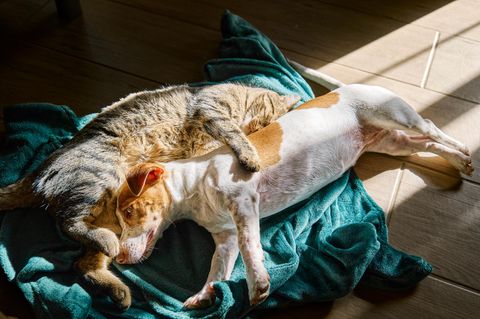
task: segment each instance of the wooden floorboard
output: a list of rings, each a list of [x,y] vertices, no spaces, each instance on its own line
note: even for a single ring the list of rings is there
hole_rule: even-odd
[[[8,51],[1,54],[0,75],[0,105],[5,106],[10,104],[28,102],[46,102],[71,106],[78,114],[86,114],[99,111],[103,107],[132,92],[157,87],[157,83],[149,81],[87,61],[55,52],[35,45],[20,43],[13,43]]]
[[[478,10],[478,0],[463,0],[459,1],[445,0],[426,0],[422,1],[410,0],[395,0],[391,1],[375,0],[364,1],[348,0],[320,0],[321,2],[350,9],[354,11],[359,11],[363,13],[397,20],[405,23],[409,23],[449,34],[454,34],[464,38],[480,41],[480,10]]]
[[[428,277],[412,292],[400,293],[395,293],[364,291],[358,291],[336,301],[320,304],[316,304],[295,308],[290,308],[272,311],[261,318],[265,319],[269,318],[284,319],[310,318],[321,319],[325,318],[332,319],[394,319],[403,318],[428,319],[432,318],[443,319],[461,318],[466,319],[477,319],[480,312],[480,294],[452,285],[436,278]]]
[[[367,153],[361,157],[355,166],[355,171],[363,183],[368,193],[385,212],[388,215],[390,211],[390,202],[392,198],[396,181],[400,172],[403,162],[395,158],[383,156],[379,154]]]
[[[83,16],[68,23],[64,23],[58,20],[55,15],[55,7],[53,3],[44,7],[41,14],[32,20],[30,26],[23,31],[28,35],[29,42],[69,55],[93,61],[102,65],[127,72],[160,83],[168,84],[201,81],[203,77],[203,65],[207,60],[216,56],[220,35],[218,31],[213,31],[164,16],[160,17],[156,14],[129,6],[105,0],[83,2]]]
[[[480,273],[476,270],[479,259],[475,251],[479,236],[478,227],[480,172],[480,111],[478,87],[480,29],[479,0],[428,0],[360,1],[342,0],[257,1],[211,0],[194,1],[114,0],[82,1],[84,15],[80,18],[69,22],[58,20],[53,0],[0,0],[0,105],[24,102],[50,102],[69,105],[80,114],[94,112],[129,93],[167,83],[182,83],[202,80],[202,63],[215,56],[220,37],[219,20],[224,10],[229,9],[247,19],[268,35],[288,56],[348,83],[362,82],[384,86],[399,94],[424,116],[431,119],[447,132],[470,146],[477,170],[473,177],[460,176],[446,161],[422,155],[405,158],[394,158],[382,155],[367,155],[362,157],[355,169],[371,195],[388,214],[392,243],[402,249],[426,257],[434,266],[434,275],[421,283],[413,293],[396,295],[369,291],[360,291],[331,303],[269,312],[265,318],[475,318],[479,312]],[[0,282],[0,311],[23,318],[33,317],[20,293],[3,278]],[[425,90],[419,87],[435,31],[442,33]]]
[[[389,223],[390,233],[390,242],[400,249],[426,258],[433,266],[433,273],[480,291],[480,268],[476,266],[480,263],[480,256],[477,252],[480,239],[480,185],[467,182],[460,184],[457,189],[445,190],[440,190],[429,187],[429,183],[442,184],[440,183],[453,184],[457,181],[451,177],[437,172],[425,172],[422,176],[412,170],[410,163],[405,169]],[[425,180],[424,176],[428,176],[430,180]],[[414,167],[417,172],[422,169]]]
[[[197,25],[201,24],[211,29],[216,29],[219,14],[227,9],[246,18],[269,36],[282,48],[297,52],[329,62],[336,62],[348,66],[414,84],[420,83],[434,33],[431,29],[410,25],[394,20],[362,13],[314,1],[293,2],[289,1],[205,1],[200,4],[202,8],[179,12],[178,7],[145,0],[115,0],[135,6],[139,5],[146,10],[169,16],[180,16],[183,21],[191,21]]]
[[[480,30],[480,26],[475,26],[473,21],[480,21],[480,11],[473,10],[471,2],[453,5],[451,9],[448,1],[427,1],[421,4],[406,3],[380,4],[371,12],[381,12],[390,8],[396,18],[391,18],[388,11],[383,14],[373,14],[365,10],[352,10],[346,1],[337,4],[306,0],[296,2],[268,1],[248,1],[244,2],[211,0],[193,4],[184,0],[177,1],[175,4],[145,0],[113,0],[124,4],[163,16],[176,17],[184,21],[213,30],[218,28],[218,17],[225,9],[229,9],[251,21],[276,42],[281,48],[314,58],[322,62],[318,67],[330,62],[360,70],[373,74],[418,86],[422,83],[423,77],[437,26],[442,30],[440,41],[427,83],[427,88],[440,93],[453,96],[475,103],[480,101],[480,79],[476,78],[480,71],[480,60],[476,56],[480,54],[480,42],[471,38],[464,38],[465,35],[474,34],[472,30]],[[448,30],[454,27],[452,21],[440,25],[440,21],[451,21],[447,17],[455,14],[455,7],[460,10],[473,12],[466,17],[472,28]],[[407,23],[421,17],[421,13],[432,18],[423,24]],[[464,55],[458,55],[458,46],[463,47]],[[358,6],[375,6],[375,3]],[[411,10],[418,10],[417,14],[413,14]]]

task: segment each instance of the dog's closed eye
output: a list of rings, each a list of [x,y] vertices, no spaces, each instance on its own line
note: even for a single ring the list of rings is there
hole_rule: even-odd
[[[133,213],[133,209],[131,206],[127,208],[124,211],[124,215],[125,219],[130,220],[132,219],[134,212]]]

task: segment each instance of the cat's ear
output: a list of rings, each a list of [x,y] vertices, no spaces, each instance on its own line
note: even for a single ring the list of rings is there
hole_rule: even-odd
[[[280,95],[275,92],[266,90],[263,96],[262,105],[271,105],[273,110],[279,110],[282,115],[292,109],[302,98],[298,95],[294,94],[284,95]]]
[[[129,188],[131,192],[134,196],[139,196],[150,187],[152,186],[161,179],[164,173],[164,168],[158,165],[154,164],[142,164],[137,166],[130,170],[127,176],[127,183]]]
[[[282,104],[283,102],[289,109],[294,107],[301,99],[302,98],[298,95],[294,94],[292,94],[288,95],[280,96],[280,100]]]

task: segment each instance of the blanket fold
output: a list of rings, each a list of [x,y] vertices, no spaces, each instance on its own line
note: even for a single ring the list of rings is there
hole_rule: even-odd
[[[210,234],[192,222],[183,222],[169,228],[158,243],[152,256],[142,264],[130,266],[113,265],[114,270],[132,290],[133,300],[132,308],[123,313],[118,312],[107,297],[95,294],[83,285],[72,269],[73,263],[81,253],[81,246],[63,237],[53,219],[41,209],[23,209],[0,214],[0,265],[9,279],[17,284],[33,307],[37,318],[237,318],[254,311],[305,302],[331,300],[346,295],[358,285],[391,290],[399,290],[411,288],[431,272],[431,266],[421,258],[403,253],[390,246],[383,211],[367,194],[361,182],[351,170],[304,202],[261,221],[262,243],[265,253],[265,263],[271,277],[271,296],[254,310],[249,306],[243,261],[238,257],[231,279],[214,285],[217,296],[215,304],[205,309],[189,311],[183,308],[183,301],[201,288],[207,276],[214,247]],[[314,97],[312,90],[302,77],[290,67],[279,49],[265,36],[246,21],[227,11],[223,16],[221,27],[223,37],[218,58],[205,64],[205,83],[234,82],[271,89],[281,94],[298,94],[304,102]],[[38,168],[48,155],[67,141],[94,116],[79,118],[68,107],[42,103],[17,105],[5,109],[6,141],[0,157],[0,186],[10,184]]]

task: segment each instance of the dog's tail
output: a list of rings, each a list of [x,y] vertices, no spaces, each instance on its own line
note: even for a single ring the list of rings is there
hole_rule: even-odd
[[[329,89],[330,90],[334,90],[345,85],[345,84],[332,77],[325,74],[321,72],[304,66],[294,61],[289,59],[288,61],[293,68],[297,71],[304,77],[317,83]]]
[[[38,198],[34,195],[32,183],[34,179],[30,176],[28,176],[15,183],[2,188],[0,188],[0,211],[10,210],[18,208],[32,207],[39,206],[40,202]]]

